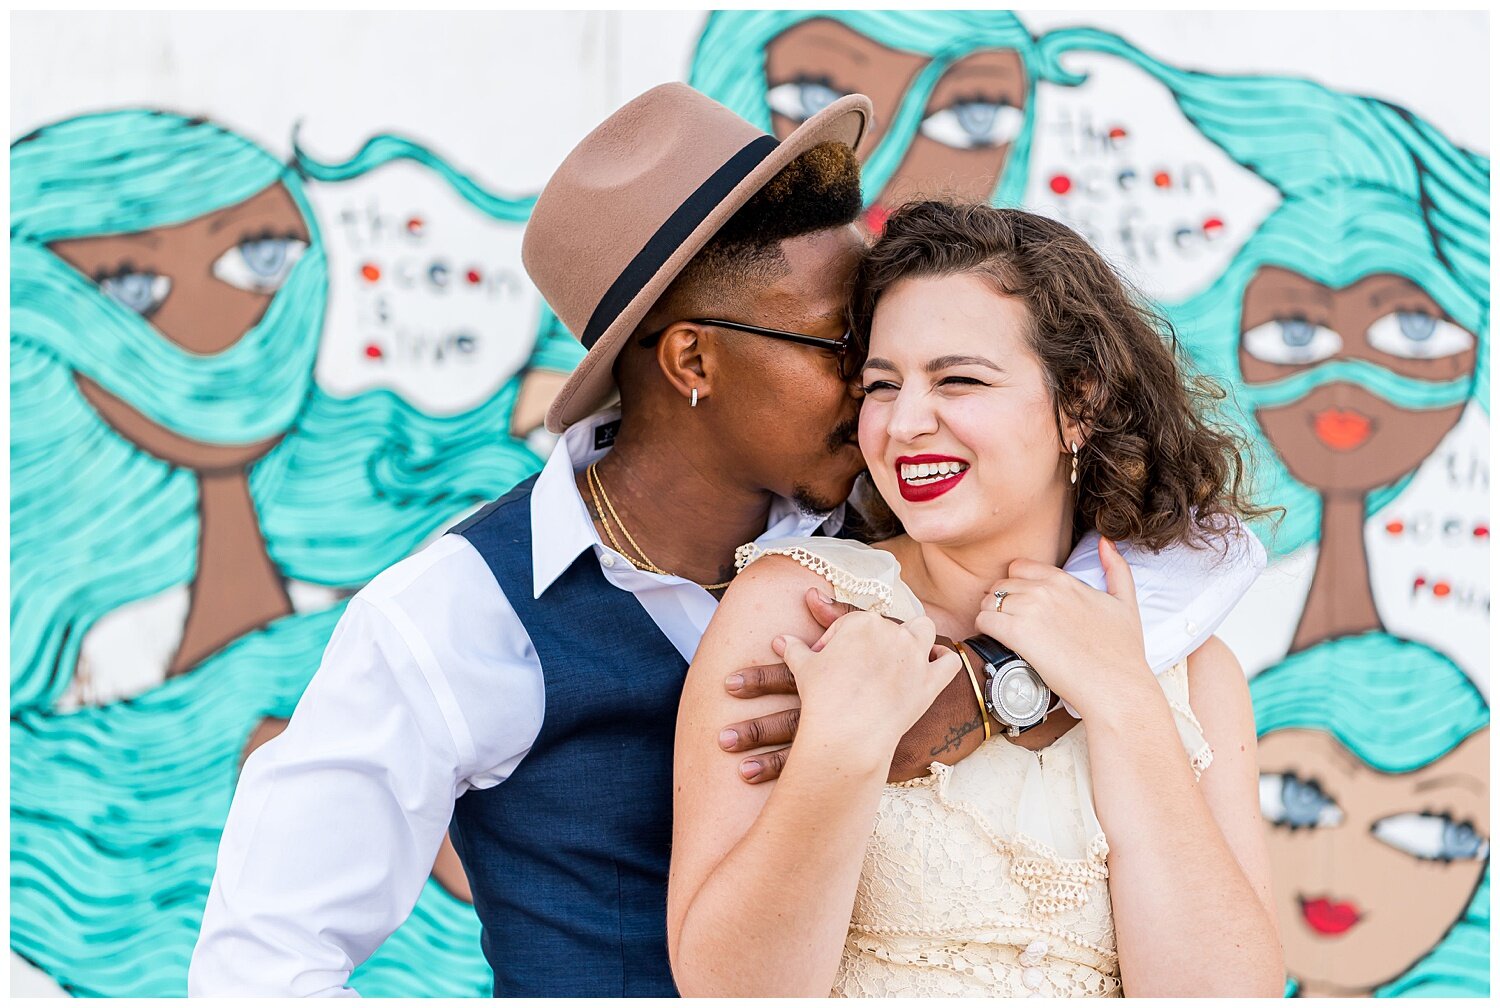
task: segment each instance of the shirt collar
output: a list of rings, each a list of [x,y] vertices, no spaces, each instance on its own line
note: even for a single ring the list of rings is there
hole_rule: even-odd
[[[593,547],[599,555],[607,549],[600,539],[576,483],[576,474],[606,455],[612,446],[621,413],[617,406],[596,413],[569,426],[556,443],[534,485],[531,496],[534,598],[538,598],[565,572],[583,551]],[[846,508],[842,503],[826,514],[805,514],[789,499],[778,497],[772,500],[766,531],[755,540],[815,534],[820,527],[831,535],[842,528]],[[665,585],[689,582],[674,576],[647,575]]]

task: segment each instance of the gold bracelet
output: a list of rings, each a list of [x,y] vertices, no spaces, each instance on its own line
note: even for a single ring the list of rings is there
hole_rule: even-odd
[[[991,724],[976,673],[974,671],[961,643],[955,641],[954,649],[959,656],[963,665],[969,676],[981,712],[986,742],[991,738],[992,731]]]

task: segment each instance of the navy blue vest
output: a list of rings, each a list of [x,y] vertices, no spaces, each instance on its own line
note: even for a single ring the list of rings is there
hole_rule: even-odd
[[[593,550],[584,551],[539,599],[533,599],[531,508],[533,477],[454,528],[479,551],[523,624],[538,654],[545,684],[545,714],[538,739],[513,774],[497,787],[468,791],[457,800],[451,833],[472,888],[496,996],[583,997],[676,997],[666,946],[665,916],[672,806],[673,741],[678,704],[687,664],[634,597],[605,581]]]

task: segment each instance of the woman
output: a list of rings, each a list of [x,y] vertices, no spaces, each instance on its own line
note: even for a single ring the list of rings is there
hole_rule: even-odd
[[[875,489],[905,530],[871,547],[810,537],[747,552],[689,672],[679,718],[669,940],[675,975],[684,995],[1054,995],[1279,994],[1284,983],[1257,794],[1254,727],[1245,679],[1231,653],[1215,639],[1155,681],[1148,668],[1129,570],[1108,539],[1099,548],[1110,591],[1093,591],[1057,569],[1085,528],[1153,547],[1199,539],[1228,514],[1253,512],[1241,499],[1234,442],[1203,424],[1160,335],[1097,253],[1064,225],[1019,211],[924,202],[897,211],[860,270],[853,325],[864,359],[860,441]],[[997,734],[964,762],[902,786],[884,783],[896,743],[960,667],[952,652],[932,650],[935,632],[961,639],[980,631],[1019,651],[1086,722],[1060,712],[1013,741]],[[802,699],[797,743],[778,782],[771,788],[737,784],[712,733],[729,720],[720,682],[736,669],[773,660],[772,650],[792,667]],[[800,609],[808,586],[875,610],[844,617],[810,650],[816,627]],[[763,643],[764,625],[807,631]]]

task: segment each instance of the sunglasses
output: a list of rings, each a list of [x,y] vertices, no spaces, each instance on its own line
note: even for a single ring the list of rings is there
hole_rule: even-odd
[[[835,339],[711,318],[694,318],[683,320],[690,323],[729,329],[836,352],[839,378],[846,381],[851,379],[854,374],[851,350],[852,342],[850,333],[846,331],[843,336]],[[666,327],[640,339],[640,346],[649,347],[655,343],[665,331]]]

